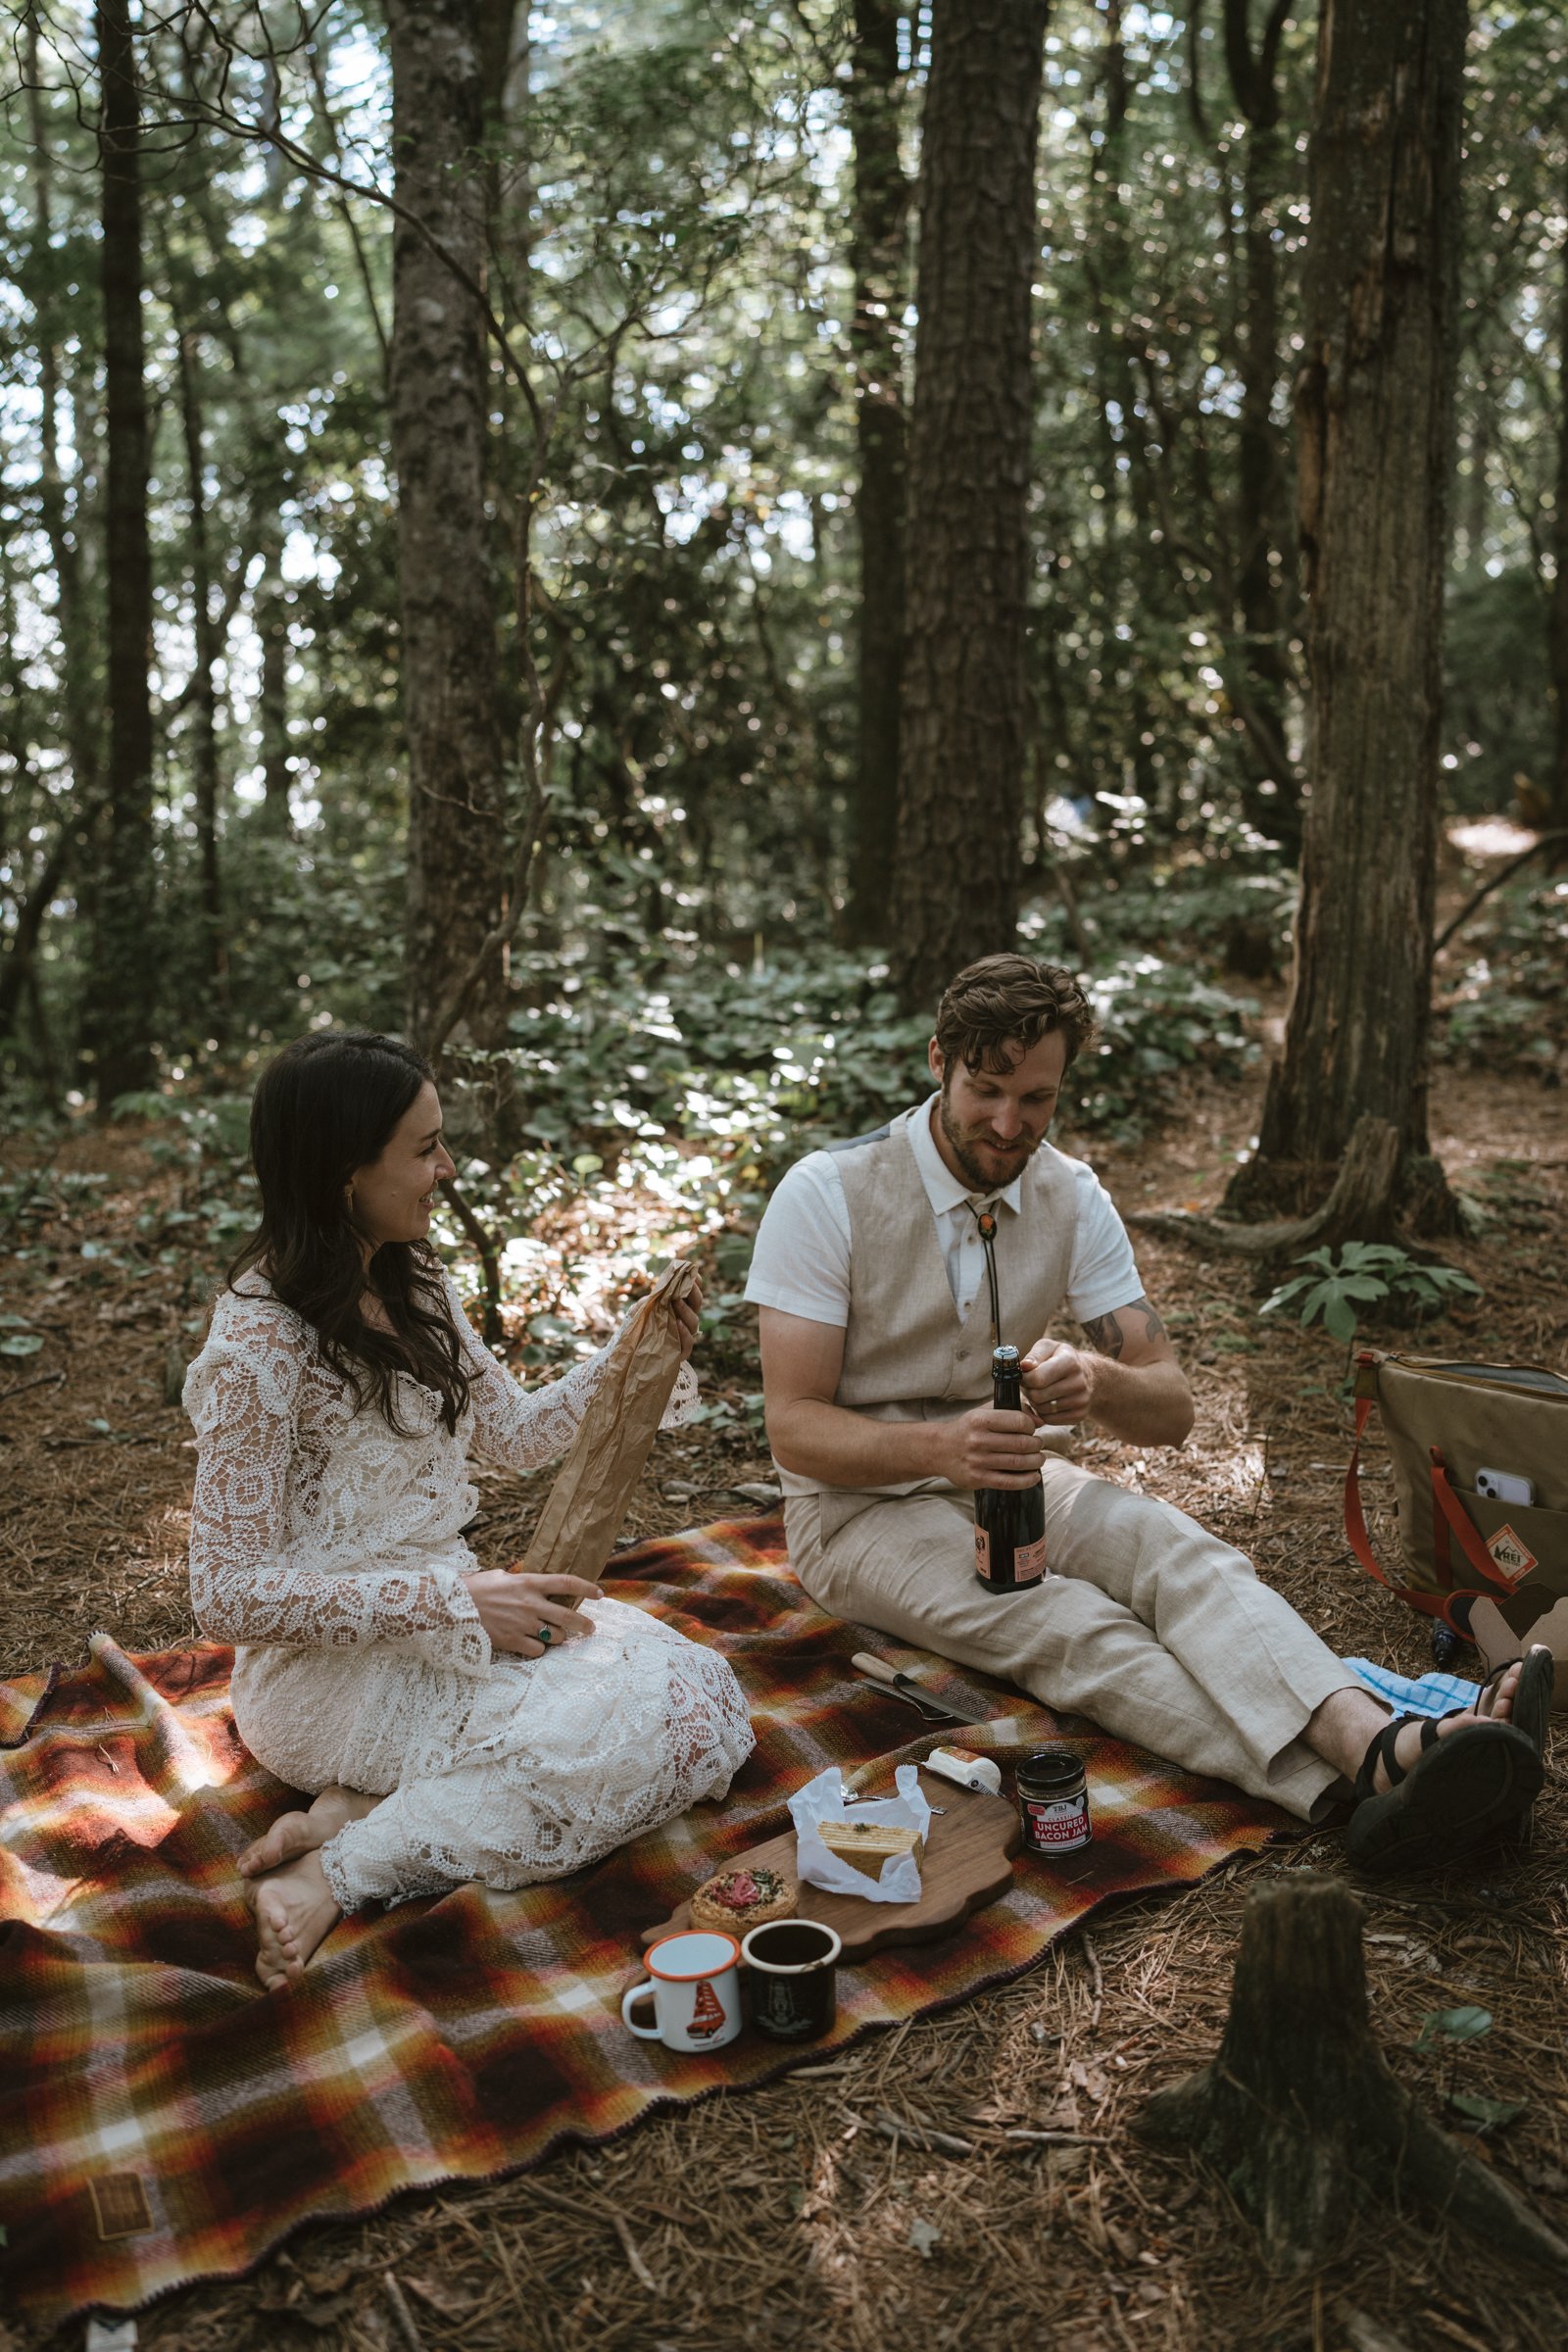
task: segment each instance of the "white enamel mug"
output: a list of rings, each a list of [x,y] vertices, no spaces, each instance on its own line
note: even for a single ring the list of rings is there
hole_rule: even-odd
[[[730,1935],[704,1930],[668,1936],[651,1947],[646,1957],[650,1981],[634,1985],[622,1999],[622,2021],[636,2037],[661,2040],[671,2050],[696,2053],[721,2048],[739,2034],[742,2020],[739,1984],[740,1946]],[[653,1998],[654,2024],[637,2024],[631,2013],[633,2004]]]

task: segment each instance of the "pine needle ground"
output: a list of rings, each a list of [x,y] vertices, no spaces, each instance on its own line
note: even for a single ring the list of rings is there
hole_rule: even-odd
[[[1106,1913],[1012,1985],[740,2098],[719,2097],[505,2183],[409,2197],[368,2222],[307,2232],[244,2280],[194,2286],[140,2315],[140,2342],[161,2352],[279,2352],[295,2346],[716,2352],[753,2344],[872,2352],[902,2345],[1004,2352],[1038,2340],[1060,2352],[1187,2347],[1244,2352],[1554,2352],[1562,2333],[1559,2295],[1421,2213],[1375,2221],[1315,2278],[1282,2283],[1260,2275],[1250,2231],[1202,2173],[1144,2149],[1128,2128],[1145,2096],[1211,2056],[1227,2004],[1241,1910],[1250,1886],[1277,1871],[1342,1867],[1328,1835],[1236,1864],[1197,1888]],[[95,1625],[136,1649],[194,1639],[183,1573],[192,1463],[187,1424],[164,1395],[209,1279],[192,1258],[162,1265],[135,1223],[176,1185],[132,1130],[73,1134],[49,1157],[49,1177],[92,1170],[109,1178],[24,1223],[29,1256],[7,1261],[5,1305],[46,1335],[45,1348],[0,1369],[4,1673],[77,1655]],[[1425,1629],[1351,1566],[1340,1533],[1340,1489],[1348,1446],[1343,1352],[1321,1334],[1258,1320],[1251,1269],[1142,1239],[1139,1263],[1193,1373],[1200,1422],[1189,1447],[1169,1458],[1091,1439],[1082,1456],[1107,1475],[1172,1500],[1241,1546],[1338,1649],[1422,1671]],[[1367,1955],[1375,2031],[1397,2072],[1436,2113],[1450,2089],[1526,2104],[1517,2120],[1478,2144],[1560,2230],[1568,2227],[1568,1908],[1561,1740],[1529,1845],[1463,1872],[1366,1895]],[[1445,1250],[1484,1285],[1484,1297],[1425,1333],[1368,1330],[1374,1341],[1561,1366],[1568,1355],[1568,1303],[1559,1279],[1568,1228],[1568,1159],[1555,1092],[1449,1070],[1435,1091],[1434,1144],[1454,1181],[1493,1210],[1484,1238]],[[1214,1203],[1256,1114],[1253,1093],[1197,1089],[1182,1122],[1146,1147],[1093,1154],[1122,1206]],[[625,1532],[629,1541],[745,1509],[735,1486],[767,1481],[770,1466],[740,1419],[661,1440]],[[478,1551],[489,1565],[517,1556],[549,1483],[484,1475]],[[1412,2048],[1425,2014],[1465,2003],[1492,2011],[1494,2030],[1457,2056]],[[707,1381],[736,1401],[758,1384],[740,1329]],[[16,2320],[0,2321],[0,2352],[38,2340]],[[9,1178],[39,1158],[22,1140],[0,1161]],[[1376,1446],[1368,1458],[1368,1500],[1389,1491]],[[1373,1510],[1374,1541],[1390,1542],[1389,1512]]]

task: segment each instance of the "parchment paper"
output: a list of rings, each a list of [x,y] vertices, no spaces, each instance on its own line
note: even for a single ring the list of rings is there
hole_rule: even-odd
[[[802,1880],[825,1890],[877,1902],[904,1903],[918,1901],[922,1890],[919,1867],[912,1854],[886,1857],[875,1881],[831,1851],[823,1842],[819,1832],[823,1822],[858,1821],[914,1828],[923,1839],[930,1838],[931,1809],[919,1786],[917,1767],[903,1764],[896,1769],[897,1797],[859,1803],[849,1811],[839,1766],[829,1766],[789,1798],[789,1808],[797,1833],[797,1866]]]
[[[672,1306],[688,1296],[698,1276],[691,1261],[677,1259],[634,1311],[612,1344],[605,1370],[554,1485],[525,1558],[513,1567],[533,1574],[570,1574],[596,1582],[624,1520],[628,1500],[641,1476],[681,1365],[681,1334]]]

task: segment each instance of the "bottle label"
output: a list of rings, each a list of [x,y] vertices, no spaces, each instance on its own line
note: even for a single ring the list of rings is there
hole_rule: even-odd
[[[991,1559],[989,1532],[977,1524],[974,1531],[975,1552],[975,1567],[977,1576],[989,1581],[991,1577]]]
[[[1022,1797],[1021,1804],[1025,1844],[1033,1850],[1043,1852],[1062,1852],[1090,1843],[1092,1836],[1086,1791],[1080,1793],[1067,1799],[1044,1800]]]
[[[1039,1581],[1047,1572],[1047,1550],[1046,1540],[1043,1536],[1035,1542],[1015,1546],[1013,1558],[1014,1578],[1019,1583]]]

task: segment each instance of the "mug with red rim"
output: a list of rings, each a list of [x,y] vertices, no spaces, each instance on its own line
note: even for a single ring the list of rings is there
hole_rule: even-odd
[[[670,2050],[696,2054],[723,2047],[740,2034],[742,2019],[739,1984],[740,1946],[732,1936],[718,1931],[687,1930],[663,1937],[645,1954],[649,1980],[632,1986],[622,1999],[622,2022],[637,2038],[661,2040]],[[653,2002],[653,2024],[638,2024],[632,2013],[635,2004]]]

